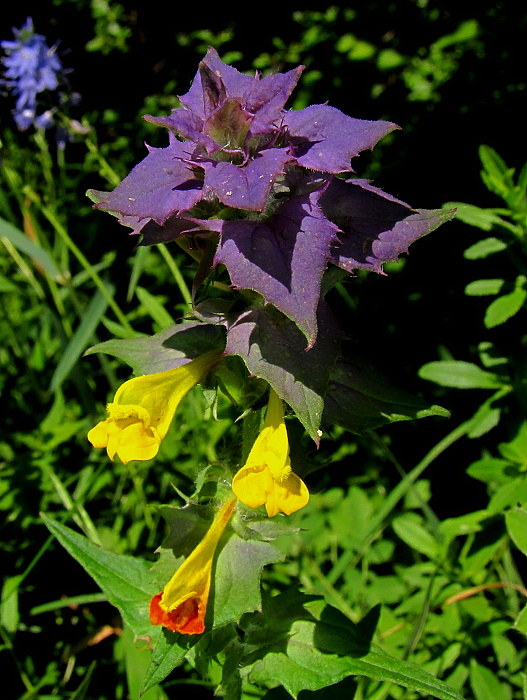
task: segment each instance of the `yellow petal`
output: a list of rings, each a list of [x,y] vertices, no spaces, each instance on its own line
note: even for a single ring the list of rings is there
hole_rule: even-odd
[[[124,463],[133,460],[151,460],[158,452],[160,443],[167,433],[181,399],[201,378],[204,374],[220,361],[222,354],[215,350],[172,370],[136,377],[126,382],[117,390],[114,401],[107,405],[108,418],[95,426],[88,434],[88,439],[96,449],[106,447],[110,460],[117,454]]]
[[[232,485],[233,491],[244,504],[251,508],[256,508],[265,505],[268,516],[273,517],[281,512],[289,515],[307,504],[309,497],[308,489],[300,478],[292,472],[289,456],[289,446],[282,401],[271,388],[267,411],[263,426],[250,452],[246,463],[234,477]]]
[[[179,367],[162,372],[136,377],[124,383],[117,391],[113,403],[120,405],[139,405],[149,414],[150,426],[155,427],[161,439],[165,437],[180,402],[186,394],[221,358],[222,354],[214,350]]]
[[[275,482],[275,498],[274,507],[288,516],[308,504],[309,498],[309,492],[303,481],[295,474],[291,472],[290,476],[285,481],[279,482]],[[268,516],[273,517],[270,513],[268,508]]]
[[[273,473],[279,473],[286,468],[289,455],[289,446],[282,401],[271,388],[267,411],[263,426],[250,452],[245,466],[260,468],[264,466],[270,467]]]
[[[244,504],[251,508],[256,508],[265,504],[268,498],[268,494],[272,491],[274,483],[270,471],[264,467],[263,468],[251,467],[244,467],[238,471],[233,480],[232,485],[233,492]]]

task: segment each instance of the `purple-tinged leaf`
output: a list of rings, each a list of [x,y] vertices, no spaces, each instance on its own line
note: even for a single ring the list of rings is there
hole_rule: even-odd
[[[160,225],[151,219],[141,227],[139,231],[133,231],[144,235],[139,245],[144,246],[168,242],[189,234],[211,235],[207,227],[207,221],[197,219],[185,218],[176,214],[168,218],[164,224]]]
[[[224,91],[223,99],[235,99],[243,96],[256,78],[241,73],[236,69],[222,62],[215,48],[209,47],[207,52],[199,67],[189,91],[179,98],[182,106],[204,119],[209,118],[211,107],[214,108],[214,102],[218,103],[222,86]]]
[[[131,366],[136,376],[151,374],[172,369],[181,366],[194,359],[210,351],[217,350],[223,350],[225,343],[225,329],[221,326],[191,321],[169,327],[152,336],[145,336],[129,339],[116,339],[103,342],[91,347],[86,351],[85,355],[101,352],[117,357]]]
[[[267,133],[282,126],[282,121],[281,117],[283,108],[296,85],[305,66],[300,66],[285,73],[271,74],[254,83],[246,95],[246,108],[256,115],[250,129],[250,137]]]
[[[271,148],[263,151],[245,165],[239,166],[229,162],[214,162],[204,163],[205,174],[204,191],[209,191],[216,195],[221,202],[230,207],[246,210],[263,211],[267,202],[270,190],[279,174],[283,173],[285,164],[292,159],[287,149]]]
[[[188,93],[179,97],[184,109],[174,109],[170,117],[145,117],[148,121],[164,126],[177,132],[183,138],[190,139],[204,146],[210,155],[218,148],[232,148],[232,142],[238,147],[242,147],[242,142],[248,133],[249,138],[280,130],[282,110],[298,81],[304,67],[300,66],[286,73],[273,74],[262,78],[257,74],[253,77],[245,75],[221,61],[215,49],[210,48],[202,61]],[[225,105],[237,105],[240,112],[246,115],[242,122],[237,118],[238,128],[231,122],[230,126],[225,123]],[[228,133],[231,137],[226,139]]]
[[[339,235],[340,243],[334,246],[330,261],[349,272],[360,267],[382,273],[382,264],[397,259],[400,253],[407,252],[410,244],[452,218],[455,212],[448,210],[416,210],[379,189],[372,186],[365,180],[356,179],[345,181],[334,179],[327,188],[319,200],[319,204],[325,215],[338,226],[342,233]]]
[[[415,419],[434,415],[448,418],[449,412],[440,406],[430,405],[423,400],[394,387],[380,375],[379,371],[367,360],[358,353],[353,351],[345,357],[338,359],[331,372],[323,413],[323,425],[337,424],[355,433],[360,433],[392,422]]]
[[[226,354],[238,355],[243,359],[251,374],[268,382],[280,397],[289,404],[312,438],[318,444],[320,437],[318,433],[329,376],[337,355],[341,333],[323,301],[319,307],[318,322],[320,330],[318,341],[307,351],[305,338],[294,323],[271,306],[252,310],[239,317],[228,329]]]
[[[95,191],[91,194],[99,200],[95,208],[141,219],[152,219],[161,225],[172,213],[190,210],[202,197],[202,182],[197,179],[192,168],[187,162],[192,156],[193,145],[180,143],[171,135],[169,147],[163,148],[149,148],[149,153],[113,191],[107,193]]]
[[[299,164],[304,167],[323,172],[340,173],[352,170],[350,162],[360,151],[373,148],[378,141],[393,130],[400,127],[390,122],[362,120],[349,117],[336,108],[326,105],[313,105],[301,110],[284,112],[284,126],[288,129],[289,139],[295,147],[295,155]]]
[[[331,247],[337,240],[338,228],[325,218],[317,204],[320,192],[298,196],[284,203],[268,221],[237,220],[217,223],[222,235],[214,263],[223,263],[227,268],[233,284],[240,288],[251,289],[261,294],[266,302],[273,304],[297,324],[312,345],[317,335],[317,308],[320,296],[321,279]]]
[[[146,115],[142,118],[148,122],[158,126],[162,126],[177,134],[182,138],[203,146],[210,155],[221,147],[203,131],[204,127],[204,123],[202,119],[193,113],[185,109],[179,108],[173,110],[171,114],[167,116],[156,117],[150,115]]]
[[[183,106],[205,120],[210,116],[211,108],[220,104],[222,99],[238,101],[244,109],[255,115],[262,110],[262,124],[270,119],[274,111],[278,116],[298,81],[304,66],[298,67],[283,74],[279,73],[260,78],[257,73],[254,77],[242,74],[237,69],[222,62],[216,50],[210,47],[202,61],[189,91],[180,97],[180,101]]]

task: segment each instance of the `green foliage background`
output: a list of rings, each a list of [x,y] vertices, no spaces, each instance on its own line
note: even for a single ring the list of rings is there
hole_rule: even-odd
[[[181,501],[176,491],[191,494],[196,468],[218,475],[240,459],[241,439],[233,422],[237,415],[226,403],[217,407],[218,420],[200,388],[187,396],[156,461],[126,467],[89,448],[85,435],[129,369],[105,355],[81,356],[98,341],[160,331],[187,311],[191,276],[185,255],[164,246],[134,251],[134,241],[110,217],[92,211],[84,190],[112,188],[145,153],[143,142],[161,146],[165,135],[139,119],[143,113],[167,113],[187,87],[208,44],[241,70],[285,70],[301,63],[307,66],[292,108],[325,101],[354,117],[392,120],[404,127],[356,162],[357,174],[418,207],[458,206],[458,219],[413,246],[409,257],[387,267],[388,277],[361,273],[332,292],[331,302],[348,321],[351,336],[399,387],[447,407],[453,416],[395,424],[359,437],[335,428],[326,435],[318,452],[299,433],[297,443],[313,495],[309,507],[290,517],[299,532],[277,540],[285,561],[264,569],[263,590],[270,600],[299,581],[305,595],[319,595],[357,625],[376,609],[380,615],[373,641],[382,649],[441,678],[471,700],[526,699],[527,423],[525,332],[527,206],[524,134],[525,110],[524,36],[527,14],[519,4],[486,1],[475,4],[416,1],[350,3],[321,8],[307,4],[259,10],[257,16],[234,16],[222,6],[180,10],[177,25],[167,21],[167,10],[155,3],[97,0],[48,0],[5,11],[1,39],[31,14],[37,31],[60,43],[63,63],[72,68],[71,83],[84,97],[75,116],[93,129],[59,154],[50,135],[18,134],[11,125],[8,98],[1,103],[0,224],[0,382],[3,410],[0,432],[0,477],[2,604],[0,609],[2,666],[11,698],[136,698],[151,655],[138,647],[92,579],[47,532],[38,513],[42,511],[115,554],[132,554],[152,561],[165,531],[156,504]],[[190,656],[165,682],[142,695],[148,700],[187,693],[208,699],[221,681],[226,659],[212,650],[205,663]],[[373,700],[424,697],[422,693],[353,675],[324,690],[300,690],[299,698],[341,696]],[[243,696],[279,700],[287,695],[267,666],[244,679]]]

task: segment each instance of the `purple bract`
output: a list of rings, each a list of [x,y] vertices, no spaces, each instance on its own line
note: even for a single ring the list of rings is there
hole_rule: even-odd
[[[211,47],[202,61],[189,91],[179,98],[182,106],[167,116],[144,118],[169,130],[169,145],[164,148],[149,148],[148,154],[113,192],[90,191],[96,208],[117,214],[120,223],[143,235],[142,246],[198,235],[216,241],[216,253],[211,265],[225,265],[233,287],[253,290],[291,319],[305,335],[311,348],[315,343],[322,276],[330,262],[349,272],[360,267],[382,273],[382,265],[408,249],[408,245],[452,217],[450,210],[416,210],[360,179],[342,179],[339,175],[352,172],[351,160],[365,149],[372,149],[379,140],[398,127],[390,122],[355,119],[328,105],[313,105],[298,111],[285,110],[285,104],[299,80],[303,66],[282,74],[247,76],[223,62]]]

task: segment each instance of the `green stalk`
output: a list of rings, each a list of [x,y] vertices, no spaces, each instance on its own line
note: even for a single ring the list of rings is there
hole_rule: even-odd
[[[102,280],[81,251],[72,240],[64,227],[53,212],[47,207],[42,205],[34,192],[28,190],[28,195],[35,204],[40,208],[42,212],[60,236],[66,245],[86,271],[107,302],[118,320],[125,329],[131,333],[135,333],[129,322],[109,292]]]
[[[192,298],[187,285],[176,263],[168,250],[165,244],[158,244],[157,247],[171,272],[182,296],[185,302],[191,307],[192,305]]]

